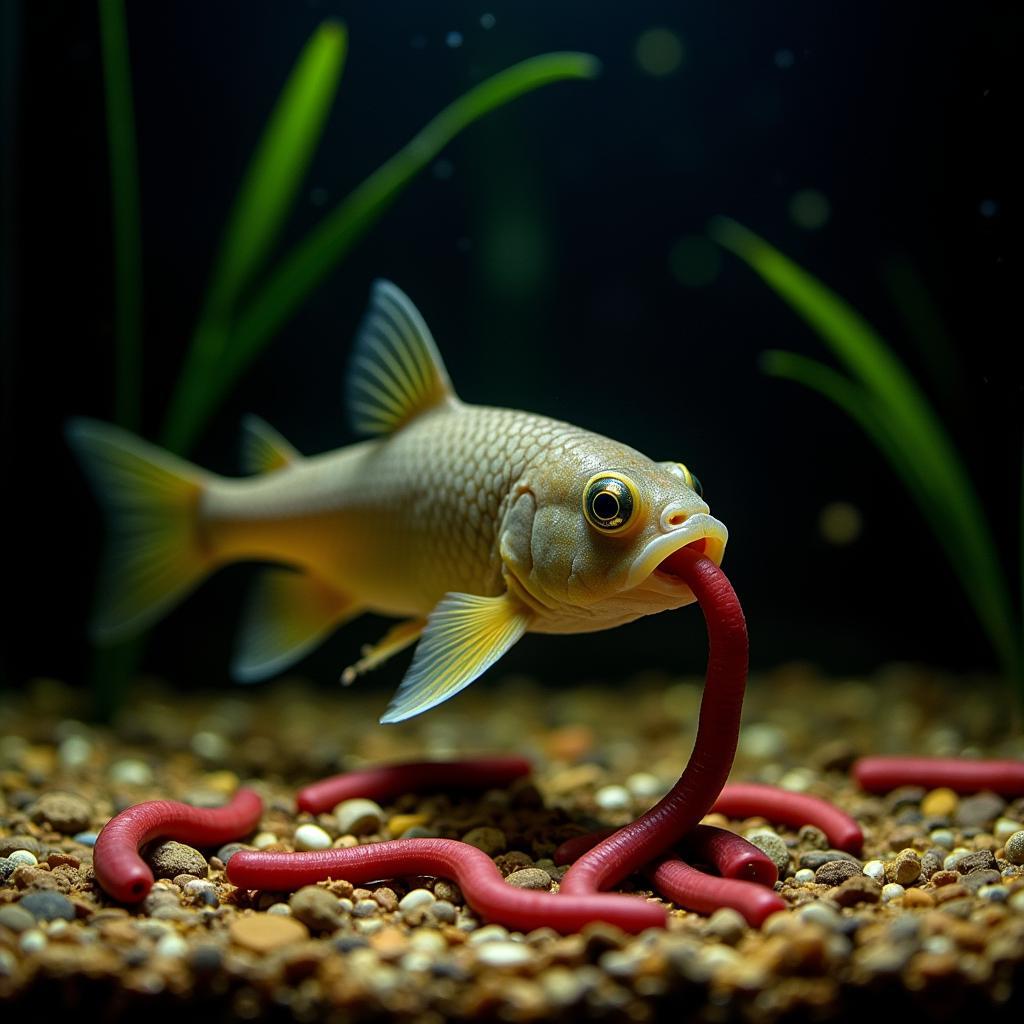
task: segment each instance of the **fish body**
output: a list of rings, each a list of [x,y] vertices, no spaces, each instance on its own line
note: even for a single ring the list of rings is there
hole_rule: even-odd
[[[404,619],[344,675],[347,681],[419,639],[413,662],[383,721],[400,721],[450,697],[480,675],[526,632],[571,633],[604,629],[693,602],[691,590],[671,574],[671,554],[692,543],[720,562],[728,533],[710,514],[692,474],[681,463],[656,462],[626,445],[565,422],[525,412],[466,404],[455,396],[429,330],[408,298],[389,282],[377,282],[355,346],[348,398],[356,428],[375,437],[333,452],[304,458],[260,419],[246,420],[245,462],[257,475],[236,480],[209,474],[114,427],[86,419],[71,422],[68,435],[111,518],[111,542],[94,630],[100,639],[114,640],[149,624],[217,567],[237,561],[274,562],[256,586],[242,630],[233,672],[243,680],[260,679],[289,667],[345,621],[367,610]]]

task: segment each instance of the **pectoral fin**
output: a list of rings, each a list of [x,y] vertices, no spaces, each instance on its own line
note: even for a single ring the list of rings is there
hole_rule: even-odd
[[[321,643],[335,628],[361,611],[349,597],[336,591],[311,575],[286,569],[269,569],[264,572],[254,588],[243,623],[232,668],[233,675],[242,682],[254,682],[285,670]]]
[[[426,626],[426,619],[416,618],[396,623],[377,644],[364,646],[361,651],[362,657],[354,664],[345,669],[341,677],[342,684],[347,686],[354,682],[356,678],[375,668],[416,641],[420,637]]]
[[[426,629],[416,650],[412,664],[381,721],[386,724],[403,721],[443,702],[470,684],[519,640],[528,628],[533,613],[507,594],[496,597],[483,597],[460,593],[448,593],[428,616]]]

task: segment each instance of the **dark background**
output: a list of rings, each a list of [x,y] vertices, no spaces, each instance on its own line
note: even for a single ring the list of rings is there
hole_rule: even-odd
[[[432,327],[462,398],[556,415],[693,467],[731,536],[725,566],[747,609],[756,668],[804,658],[835,674],[867,672],[891,659],[955,669],[994,668],[995,661],[940,549],[898,481],[858,429],[822,398],[759,371],[759,352],[777,346],[832,361],[818,339],[747,268],[728,255],[707,287],[684,287],[667,259],[678,238],[699,234],[714,213],[735,216],[838,290],[880,329],[938,405],[987,508],[1012,585],[1017,581],[1021,434],[1019,165],[1009,158],[1019,133],[1020,14],[1012,5],[854,2],[613,3],[209,2],[127,3],[140,165],[145,296],[145,433],[155,435],[194,322],[234,188],[283,80],[307,37],[327,15],[346,20],[350,51],[339,94],[283,245],[293,241],[458,93],[516,60],[555,48],[592,51],[605,65],[599,81],[548,85],[470,128],[411,186],[248,373],[194,451],[198,463],[235,473],[239,416],[258,411],[307,453],[351,442],[340,397],[348,347],[373,277],[389,276],[413,297]],[[90,655],[85,633],[102,525],[61,437],[69,414],[111,417],[113,282],[104,105],[94,4],[3,0],[3,498],[6,514],[4,685],[50,674],[85,685]],[[704,655],[701,618],[692,610],[589,637],[527,637],[501,665],[551,681],[605,679],[630,668],[700,669]],[[225,670],[250,568],[236,566],[213,579],[155,630],[144,664],[180,686],[231,686]],[[363,621],[342,631],[300,668],[327,686],[384,623]],[[906,322],[928,311],[887,288],[885,269],[894,258],[908,262],[924,283],[942,327],[918,345]],[[662,79],[643,72],[633,55],[638,34],[660,25],[680,36],[686,57],[678,72]],[[838,499],[861,510],[864,530],[852,545],[829,544],[818,529],[822,508]],[[821,230],[799,228],[788,212],[792,195],[809,187],[826,195],[833,213]],[[392,689],[407,657],[366,681]],[[942,374],[943,332],[951,339],[953,371]]]

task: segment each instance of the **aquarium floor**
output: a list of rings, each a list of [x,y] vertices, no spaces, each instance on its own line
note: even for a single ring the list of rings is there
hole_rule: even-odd
[[[561,871],[549,859],[559,841],[599,824],[622,824],[647,807],[675,780],[688,754],[701,691],[701,680],[648,675],[612,688],[543,689],[523,679],[485,680],[450,704],[398,728],[375,724],[387,698],[380,690],[327,691],[296,682],[197,696],[176,695],[154,683],[139,684],[114,729],[89,727],[80,694],[49,680],[0,701],[0,855],[27,849],[39,863],[0,862],[0,1007],[53,1015],[261,1020],[545,1020],[854,1021],[880,1012],[926,1014],[933,1020],[1024,1018],[1024,868],[1007,865],[996,833],[1024,820],[1024,802],[904,790],[881,799],[858,792],[845,772],[856,754],[888,752],[1021,756],[1019,741],[1008,739],[1011,703],[984,679],[946,677],[893,665],[866,679],[827,680],[796,664],[751,682],[734,780],[761,780],[821,795],[858,817],[867,837],[864,858],[891,862],[907,846],[921,853],[939,846],[994,852],[1001,878],[987,875],[988,886],[954,872],[909,881],[904,895],[885,903],[869,883],[859,896],[816,881],[797,885],[795,870],[822,859],[820,833],[779,828],[791,859],[779,891],[790,906],[756,932],[727,912],[708,918],[672,908],[669,928],[632,937],[604,925],[564,937],[544,928],[522,936],[479,922],[450,881],[406,878],[361,890],[339,881],[293,897],[238,891],[224,880],[223,851],[163,848],[157,857],[167,875],[138,909],[118,907],[94,884],[89,840],[116,810],[159,796],[215,805],[244,781],[266,798],[259,845],[291,850],[297,825],[312,819],[294,812],[294,789],[328,773],[388,761],[487,752],[524,752],[537,766],[533,779],[473,796],[431,793],[385,802],[381,823],[369,835],[343,838],[333,813],[314,822],[341,846],[412,833],[474,838],[516,884],[557,886]],[[427,888],[418,909],[397,904],[412,888]],[[726,823],[744,833],[766,824],[752,820]],[[639,878],[622,888],[650,896]]]

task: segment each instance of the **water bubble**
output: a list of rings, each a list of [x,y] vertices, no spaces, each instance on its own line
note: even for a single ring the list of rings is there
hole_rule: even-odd
[[[773,60],[776,67],[782,70],[787,70],[793,67],[795,63],[795,55],[792,49],[786,48],[781,48],[776,50],[773,56]]]
[[[483,29],[488,30],[494,27],[496,23],[496,18],[494,14],[490,13],[484,13],[480,18],[480,24]]]
[[[642,70],[655,77],[666,77],[676,72],[682,64],[685,56],[683,44],[679,36],[671,30],[664,28],[654,28],[641,33],[636,41],[634,51],[636,61]]]
[[[455,31],[451,31],[446,34],[445,41],[446,45],[450,48],[457,48],[461,46],[463,42],[463,36],[461,32]]]
[[[796,225],[807,230],[816,230],[821,228],[829,221],[831,214],[831,206],[826,196],[814,189],[804,189],[795,193],[791,198],[789,204],[790,217]]]
[[[675,242],[670,251],[668,259],[671,273],[683,285],[694,288],[705,287],[716,279],[721,269],[722,256],[719,247],[703,236],[697,235],[687,235]]]
[[[860,510],[847,501],[835,501],[823,506],[819,518],[819,530],[823,538],[829,543],[840,546],[849,544],[858,539],[862,531],[863,523]]]

